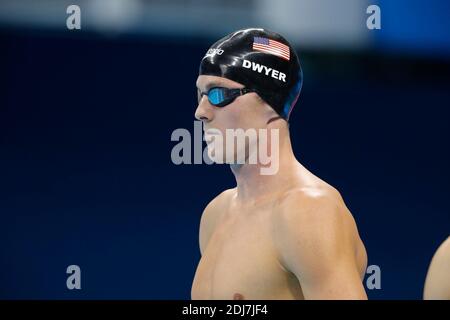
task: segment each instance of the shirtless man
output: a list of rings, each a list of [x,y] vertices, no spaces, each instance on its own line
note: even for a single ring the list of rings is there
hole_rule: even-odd
[[[338,191],[333,187],[314,175],[298,162],[291,147],[288,124],[289,115],[299,95],[302,82],[302,74],[297,55],[291,45],[280,35],[263,29],[245,29],[233,33],[216,42],[208,51],[201,63],[197,86],[199,94],[199,104],[195,113],[196,118],[202,121],[206,132],[210,129],[219,130],[225,137],[225,129],[256,129],[279,130],[278,172],[270,175],[261,175],[262,164],[238,164],[228,162],[235,177],[237,186],[221,193],[206,206],[201,219],[199,240],[202,257],[196,271],[191,292],[192,299],[254,300],[285,299],[368,299],[362,283],[367,263],[367,257],[354,220]]]
[[[430,265],[428,271],[425,283],[424,292],[424,300],[450,300],[450,236],[441,245],[437,250],[433,257]]]

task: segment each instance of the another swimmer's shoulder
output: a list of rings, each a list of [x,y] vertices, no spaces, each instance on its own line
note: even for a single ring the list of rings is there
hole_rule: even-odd
[[[436,259],[435,257],[436,262],[440,264],[442,268],[442,269],[447,270],[446,274],[448,274],[448,270],[450,270],[450,235],[440,246],[437,251],[435,255]],[[450,280],[449,282],[449,291],[450,291]],[[449,292],[449,296],[450,296],[450,292]]]
[[[448,236],[446,240],[441,244],[440,249],[442,249],[444,251],[449,252],[450,255],[450,236]]]
[[[447,269],[450,267],[450,235],[439,247],[436,252],[433,259],[438,262],[444,265],[446,265]]]
[[[431,261],[427,274],[425,283],[423,296],[425,300],[450,300],[450,283],[448,280],[448,271],[450,268],[450,237],[448,237],[439,247],[435,253]]]

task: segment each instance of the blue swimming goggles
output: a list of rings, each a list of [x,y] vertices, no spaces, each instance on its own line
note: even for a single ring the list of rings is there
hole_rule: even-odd
[[[223,107],[229,104],[234,101],[237,97],[245,94],[250,92],[254,92],[256,91],[251,89],[245,88],[235,88],[213,87],[206,92],[202,92],[198,89],[198,103],[202,99],[203,95],[207,95],[210,104],[217,107]]]

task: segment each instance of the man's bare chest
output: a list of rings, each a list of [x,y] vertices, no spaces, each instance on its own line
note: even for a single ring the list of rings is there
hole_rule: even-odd
[[[197,269],[193,287],[193,295],[198,295],[205,299],[264,299],[275,298],[286,293],[292,279],[283,269],[278,262],[277,253],[273,240],[272,226],[268,215],[260,214],[237,219],[225,219],[217,228],[210,239]]]

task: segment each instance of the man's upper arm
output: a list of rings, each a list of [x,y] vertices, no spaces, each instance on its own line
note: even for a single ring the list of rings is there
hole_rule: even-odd
[[[288,270],[296,275],[299,280],[306,299],[368,299],[361,281],[356,259],[354,233],[352,222],[346,214],[346,207],[340,199],[334,195],[322,195],[308,196],[303,193],[295,193],[286,199],[277,221],[275,229],[276,242],[280,255],[280,261]]]

